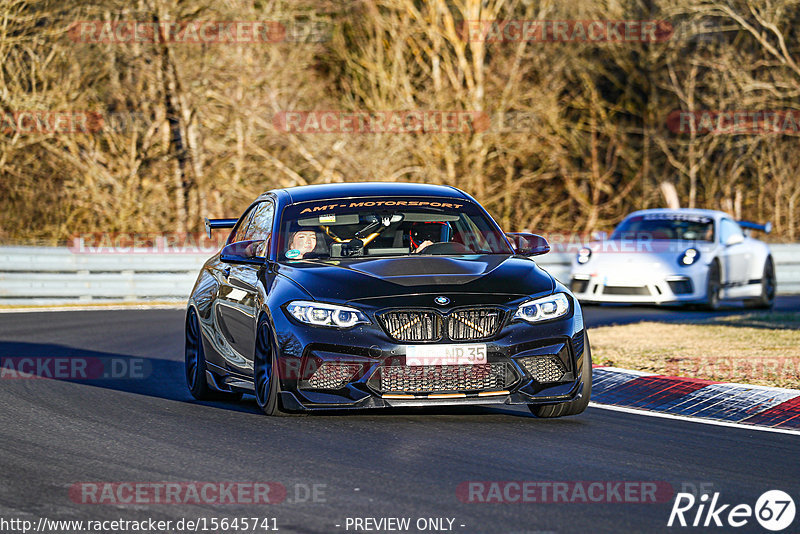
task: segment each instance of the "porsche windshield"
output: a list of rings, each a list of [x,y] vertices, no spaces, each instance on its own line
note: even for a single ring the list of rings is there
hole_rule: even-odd
[[[665,214],[653,214],[634,216],[623,221],[612,234],[611,238],[616,240],[646,237],[653,240],[682,240],[711,242],[714,238],[714,227],[712,218],[698,215],[678,214]]]
[[[502,233],[497,230],[495,225],[474,203],[452,198],[384,198],[369,197],[297,203],[286,207],[283,212],[278,240],[280,261],[292,261],[312,259],[334,260],[353,257],[398,256],[424,254],[439,255],[486,254],[513,254]]]

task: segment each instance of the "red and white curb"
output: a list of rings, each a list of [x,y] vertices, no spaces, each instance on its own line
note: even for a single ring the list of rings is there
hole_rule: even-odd
[[[717,382],[708,380],[660,375],[610,367],[595,366],[593,370],[592,405],[611,409],[633,410],[683,418],[701,419],[730,426],[739,426],[800,433],[800,390],[789,389],[743,384]]]

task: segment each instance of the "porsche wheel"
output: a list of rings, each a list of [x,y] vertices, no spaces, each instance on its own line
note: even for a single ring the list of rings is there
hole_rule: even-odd
[[[188,388],[193,397],[198,400],[239,400],[242,394],[216,391],[210,388],[206,379],[206,367],[199,322],[194,307],[188,309],[185,329],[185,375]]]
[[[770,309],[774,304],[776,289],[776,279],[774,265],[772,258],[768,257],[764,267],[761,283],[761,294],[758,298],[745,300],[745,304],[751,307],[763,309]]]
[[[532,404],[528,405],[531,412],[538,417],[543,418],[554,418],[580,414],[587,408],[590,399],[592,383],[592,374],[591,351],[588,338],[584,332],[584,345],[585,347],[583,360],[582,379],[582,388],[580,397],[570,401],[558,404],[548,405],[538,405]]]

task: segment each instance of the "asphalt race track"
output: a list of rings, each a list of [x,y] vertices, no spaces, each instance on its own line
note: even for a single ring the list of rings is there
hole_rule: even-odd
[[[793,495],[800,506],[800,436],[644,416],[590,407],[582,416],[555,420],[536,419],[523,408],[429,409],[275,418],[260,415],[251,396],[238,403],[193,401],[183,379],[183,310],[20,313],[0,315],[0,357],[80,357],[117,362],[121,374],[136,368],[132,377],[86,381],[8,378],[0,380],[0,516],[4,518],[82,520],[264,517],[275,518],[279,531],[317,533],[394,531],[354,529],[351,518],[411,518],[410,532],[516,533],[698,531],[666,527],[676,492],[693,488],[720,493],[719,503],[753,505],[766,490],[779,489]],[[287,489],[286,499],[278,504],[88,504],[69,488],[84,482],[158,482],[277,482]],[[588,482],[645,482],[672,489],[656,503],[641,503],[621,492],[623,502],[586,502],[572,493],[565,502],[473,503],[456,489],[470,481]],[[643,307],[592,306],[585,311],[590,326],[642,320],[697,320],[708,313]],[[416,529],[419,518],[446,518],[443,528]],[[800,309],[800,297],[779,298],[778,309]],[[739,532],[764,532],[753,517]],[[798,532],[800,517],[785,532]],[[693,521],[696,507],[686,517]],[[308,490],[316,486],[316,499]]]

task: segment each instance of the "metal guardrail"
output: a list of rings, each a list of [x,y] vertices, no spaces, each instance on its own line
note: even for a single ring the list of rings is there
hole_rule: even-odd
[[[141,252],[92,254],[74,252],[67,248],[49,247],[0,247],[0,305],[36,305],[43,304],[157,300],[164,301],[186,301],[201,267],[212,254],[157,253],[147,250]]]
[[[776,244],[770,246],[776,267],[777,286],[779,294],[793,294],[800,293],[800,244]]]
[[[200,268],[211,254],[157,253],[145,249],[141,252],[92,254],[76,253],[67,248],[45,247],[0,247],[0,305],[27,305],[127,301],[185,301],[190,293]],[[800,244],[779,244],[771,246],[776,265],[779,294],[800,293]],[[560,280],[568,282],[572,253],[553,252],[537,259],[538,263]]]

